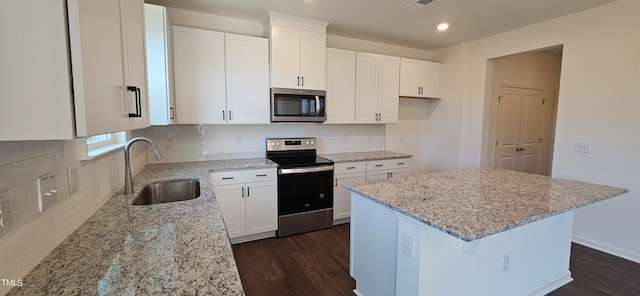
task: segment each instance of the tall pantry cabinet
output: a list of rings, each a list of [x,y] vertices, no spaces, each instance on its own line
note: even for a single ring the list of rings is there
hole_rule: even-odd
[[[1,61],[2,71],[0,125],[13,127],[0,131],[0,140],[27,140],[72,139],[74,135],[85,136],[138,128],[148,126],[143,20],[143,0],[100,1],[58,0],[0,1],[0,37],[3,41]]]

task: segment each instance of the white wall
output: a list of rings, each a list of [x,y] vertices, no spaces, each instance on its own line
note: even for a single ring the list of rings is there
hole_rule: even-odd
[[[629,188],[631,193],[603,202],[599,207],[593,206],[578,210],[575,215],[574,240],[605,251],[640,262],[640,237],[638,233],[640,201],[638,180],[640,176],[640,141],[637,130],[640,125],[640,101],[637,96],[640,91],[640,38],[636,37],[640,30],[640,0],[622,0],[556,19],[464,44],[441,49],[432,53],[435,59],[445,62],[445,70],[449,64],[464,63],[464,79],[462,103],[463,116],[460,143],[459,168],[480,167],[484,125],[488,124],[483,119],[486,93],[487,59],[563,44],[564,48],[562,64],[553,169],[553,176],[587,181]],[[438,118],[430,118],[429,126],[445,126],[445,118],[458,116],[459,110],[443,108]],[[591,145],[591,154],[574,153],[574,141],[588,141]],[[457,84],[459,78],[445,75],[445,92],[457,91],[451,87]],[[434,141],[445,141],[444,135],[429,138]],[[455,151],[448,152],[447,158],[455,159]]]
[[[86,153],[86,139],[81,138],[67,141],[18,141],[12,142],[0,141],[0,193],[8,192],[13,225],[13,230],[0,237],[0,279],[21,279],[67,237],[83,223],[118,190],[124,186],[124,155],[121,149],[89,161],[80,161]],[[57,202],[41,213],[38,212],[37,191],[37,178],[53,173],[56,178]],[[142,145],[133,145],[131,152],[132,170],[134,174],[146,166],[146,148]],[[73,166],[79,166],[78,182],[79,190],[70,196],[67,173],[67,169]],[[6,294],[10,287],[0,286],[0,295]],[[133,131],[133,136],[144,135],[144,130]]]

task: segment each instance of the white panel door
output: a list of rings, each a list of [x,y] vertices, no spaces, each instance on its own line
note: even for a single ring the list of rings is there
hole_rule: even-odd
[[[301,30],[300,37],[300,65],[301,87],[305,89],[324,90],[326,89],[326,34]]]
[[[122,26],[123,30],[125,81],[125,86],[135,87],[138,91],[137,103],[134,93],[134,100],[133,105],[129,104],[129,113],[137,113],[141,117],[130,117],[130,124],[129,129],[138,129],[148,127],[150,118],[149,114],[147,86],[145,43],[144,20],[144,2],[141,0],[121,0],[121,10],[123,22]]]
[[[269,181],[263,182],[246,183],[246,235],[250,235],[264,232],[277,230],[278,224],[277,193],[277,181]]]
[[[269,123],[270,119],[269,115],[270,105],[269,72],[268,39],[255,37],[231,34],[225,33],[226,65],[226,91],[227,101],[228,123],[243,124]]]
[[[127,130],[129,126],[128,109],[125,102],[124,74],[120,6],[119,1],[90,1],[71,0],[67,1],[68,13],[69,39],[70,45],[76,125],[77,136],[85,136]]]
[[[377,123],[378,103],[378,61],[377,54],[362,53],[358,52],[356,56],[356,123]]]
[[[346,218],[350,218],[351,200],[351,192],[341,186],[348,183],[365,181],[366,177],[366,173],[357,173],[355,174],[343,174],[335,175],[334,194],[333,218],[334,220]]]
[[[539,174],[540,163],[540,146],[542,121],[543,90],[539,90],[509,87],[501,87],[498,100],[496,126],[495,132],[496,144],[494,158],[494,167],[525,172],[530,173]]]
[[[173,26],[173,47],[175,95],[176,105],[176,119],[178,124],[210,124],[225,123],[227,118],[226,107],[226,97],[224,37],[224,33],[205,30]]]
[[[401,96],[412,97],[419,97],[420,93],[421,81],[424,65],[423,61],[417,60],[401,58],[400,75],[400,82],[399,93]]]
[[[441,92],[442,84],[442,64],[433,62],[424,61],[423,63],[421,77],[422,82],[421,85],[421,97],[430,98],[441,98],[442,96]]]
[[[378,103],[379,123],[398,123],[399,96],[399,76],[400,58],[398,57],[378,55]]]
[[[356,73],[356,53],[353,51],[331,48],[327,48],[327,69],[326,94],[329,102],[326,104],[327,112],[327,119],[324,123],[334,123],[338,124],[351,123],[355,123],[355,113]]]
[[[230,238],[238,237],[246,235],[246,226],[245,191],[244,184],[237,184],[231,185],[216,186],[214,189],[215,196],[223,216],[223,217],[228,234]]]
[[[271,87],[296,88],[300,87],[300,30],[284,27],[276,26],[272,26],[271,37]]]

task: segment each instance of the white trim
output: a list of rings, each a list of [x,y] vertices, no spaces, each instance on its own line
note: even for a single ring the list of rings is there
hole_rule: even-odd
[[[571,276],[571,271],[566,273],[559,276],[553,280],[531,292],[532,293],[526,294],[529,296],[543,296],[573,281],[573,279]]]
[[[635,253],[625,250],[606,244],[605,244],[579,236],[574,234],[572,237],[572,242],[612,255],[628,260],[638,263],[640,263],[640,254]]]
[[[126,143],[117,143],[105,146],[95,149],[88,151],[86,156],[81,158],[82,161],[91,160],[101,155],[120,149],[124,147]]]
[[[120,132],[111,133],[111,139],[107,141],[103,141],[106,143],[86,144],[86,138],[85,141],[85,145],[86,151],[85,155],[81,159],[82,161],[91,160],[97,157],[111,152],[122,148],[125,146],[128,136],[126,131],[122,131]]]

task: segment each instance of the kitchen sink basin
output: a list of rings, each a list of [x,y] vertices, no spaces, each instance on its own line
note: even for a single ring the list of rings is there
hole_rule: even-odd
[[[189,200],[194,199],[200,196],[200,184],[199,179],[176,179],[174,180],[170,180],[147,183],[135,198],[132,204],[135,205],[149,205],[174,202]]]

